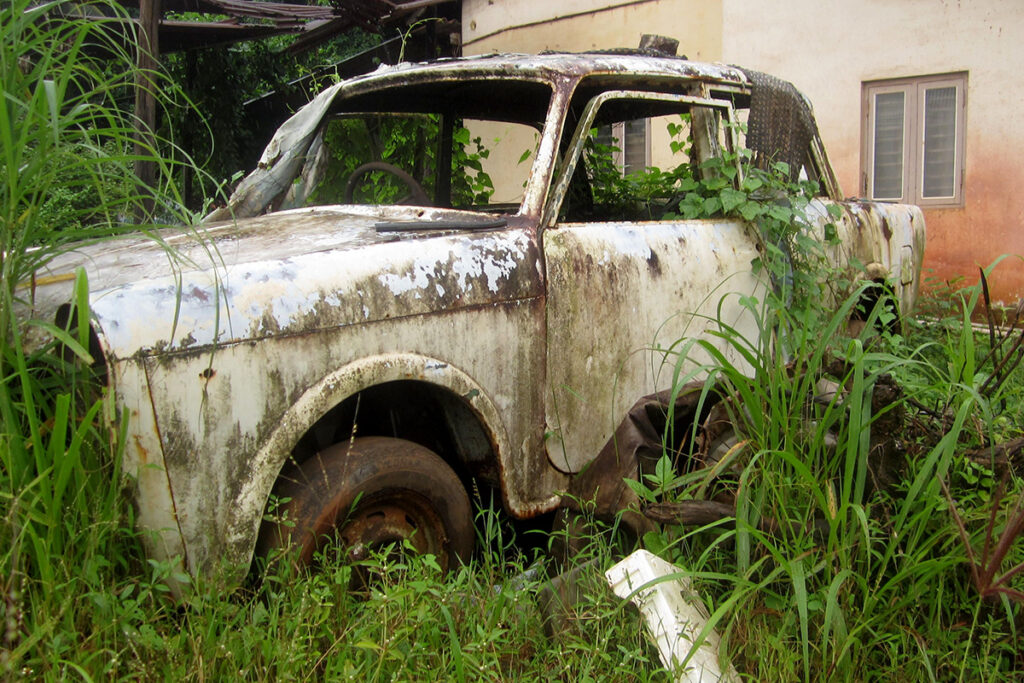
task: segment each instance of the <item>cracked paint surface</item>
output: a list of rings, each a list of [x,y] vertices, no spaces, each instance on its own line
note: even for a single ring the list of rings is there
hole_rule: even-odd
[[[45,317],[67,301],[74,267],[89,271],[93,311],[119,405],[132,411],[125,470],[136,476],[140,520],[160,541],[148,550],[158,558],[182,556],[195,574],[225,560],[245,570],[274,480],[297,444],[332,409],[368,388],[394,382],[425,383],[443,390],[480,421],[503,500],[513,514],[526,517],[553,509],[570,479],[595,456],[635,399],[661,389],[672,377],[671,347],[684,337],[710,339],[719,319],[752,336],[758,331],[739,298],[761,292],[766,284],[751,271],[759,252],[748,225],[728,220],[635,222],[615,220],[557,223],[567,184],[567,158],[579,113],[573,90],[588,77],[608,80],[610,90],[634,89],[637,100],[668,89],[674,97],[718,88],[724,101],[749,94],[747,76],[734,67],[636,55],[555,55],[485,57],[392,67],[329,88],[281,128],[256,169],[216,217],[241,219],[160,233],[177,254],[143,238],[81,249],[51,264],[35,293],[35,309]],[[496,98],[505,84],[542,84],[529,121],[540,137],[521,204],[499,214],[420,206],[327,206],[263,214],[299,170],[323,117],[353,101],[365,112],[377,95],[402,103],[425,87],[460,86],[468,80],[493,85]],[[829,202],[841,207],[834,261],[873,263],[896,279],[902,305],[913,305],[924,246],[924,223],[916,207],[843,201],[834,182],[826,183],[829,199],[813,202],[808,212],[823,231]],[[826,179],[833,179],[822,150],[814,155]]]

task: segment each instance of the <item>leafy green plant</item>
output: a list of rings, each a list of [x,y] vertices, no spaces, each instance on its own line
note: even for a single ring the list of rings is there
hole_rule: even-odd
[[[120,632],[107,627],[111,604],[125,606],[133,599],[140,616],[168,589],[143,562],[122,489],[120,461],[127,417],[117,415],[96,379],[89,337],[89,283],[81,271],[67,285],[70,305],[67,323],[33,320],[30,314],[40,269],[83,242],[106,240],[143,228],[152,235],[153,225],[135,226],[130,221],[154,200],[160,218],[187,223],[190,219],[170,178],[179,163],[136,141],[133,118],[117,104],[137,79],[132,50],[124,41],[126,19],[120,5],[110,2],[78,3],[72,12],[66,3],[13,0],[0,8],[0,63],[4,91],[0,103],[0,549],[0,601],[7,626],[0,648],[1,675],[8,678],[16,672],[34,678],[100,675]],[[137,160],[155,164],[158,179],[153,187],[139,187],[131,169]],[[154,76],[168,92],[174,87]]]
[[[602,142],[595,128],[586,142],[587,167],[595,202],[612,215],[628,216],[631,220],[698,219],[724,217],[737,218],[751,224],[762,255],[753,267],[768,274],[775,288],[764,314],[783,308],[799,313],[798,326],[781,337],[783,344],[802,331],[814,335],[818,320],[827,317],[828,309],[847,293],[846,277],[830,261],[826,250],[839,244],[835,223],[842,210],[832,203],[823,204],[827,215],[819,229],[810,215],[810,204],[820,193],[819,183],[809,180],[794,180],[788,163],[755,164],[750,149],[724,150],[699,164],[691,155],[690,114],[682,114],[678,123],[669,121],[670,149],[684,159],[668,171],[654,166],[623,175],[615,161],[616,145]],[[724,123],[727,127],[743,125]]]
[[[335,119],[326,126],[323,139],[331,159],[324,177],[311,196],[311,203],[338,203],[344,201],[346,186],[356,169],[369,161],[383,161],[411,174],[431,198],[435,193],[438,141],[441,123],[438,115],[409,115],[405,116],[356,117]],[[479,136],[473,137],[468,129],[460,126],[453,131],[450,188],[452,207],[469,207],[487,203],[494,191],[493,182],[481,164],[490,154]],[[408,195],[410,189],[392,174],[382,171],[371,171],[354,187],[353,200],[360,203],[391,204]]]
[[[673,216],[671,211],[684,191],[683,187],[698,172],[688,160],[667,171],[653,166],[627,173],[621,169],[615,159],[621,151],[614,138],[609,140],[595,127],[586,140],[584,151],[587,172],[593,195],[593,201],[605,217],[624,218],[630,220],[655,220]],[[688,148],[684,150],[680,139],[688,129],[689,113],[680,116],[683,124],[669,123],[669,129],[674,139],[671,143],[673,154],[685,154],[689,158]]]
[[[488,173],[483,169],[482,160],[489,158],[490,152],[483,144],[480,136],[473,137],[467,128],[459,127],[453,133],[454,144],[452,167],[452,205],[456,207],[470,207],[487,204],[494,192],[494,185]]]

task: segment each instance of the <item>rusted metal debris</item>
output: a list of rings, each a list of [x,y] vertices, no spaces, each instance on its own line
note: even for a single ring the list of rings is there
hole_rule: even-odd
[[[389,26],[400,25],[423,10],[437,5],[450,4],[454,0],[336,0],[329,6],[287,2],[258,2],[254,0],[161,0],[161,13],[198,12],[208,14],[224,15],[226,19],[218,21],[196,21],[160,19],[159,40],[163,53],[207,47],[292,33],[301,34],[291,52],[309,49],[351,28],[378,31]],[[143,0],[116,0],[125,8],[139,8]]]
[[[698,412],[704,382],[692,382],[675,394],[670,389],[646,396],[636,402],[592,463],[572,480],[561,505],[568,510],[581,511],[585,509],[599,519],[610,521],[623,510],[623,521],[639,532],[653,528],[644,515],[637,514],[641,501],[625,483],[626,479],[641,480],[645,473],[650,473],[664,452],[663,440],[668,424],[670,408],[674,416],[673,433],[682,434],[699,418]],[[721,398],[712,396],[705,409],[705,414]]]
[[[979,448],[968,451],[965,456],[980,465],[991,469],[997,478],[1002,478],[1009,473],[1019,473],[1024,471],[1024,437],[1018,437],[1009,441]]]
[[[782,161],[789,164],[792,181],[798,177],[799,169],[803,166],[810,142],[818,133],[815,121],[805,98],[791,83],[764,73],[748,69],[743,70],[752,84],[752,100],[750,117],[748,121],[747,144],[755,154],[755,163],[766,169],[770,163]]]
[[[606,523],[614,522],[638,536],[660,524],[702,526],[735,518],[735,500],[731,490],[721,490],[707,499],[650,503],[641,500],[624,480],[644,481],[644,476],[653,472],[656,464],[666,453],[673,458],[677,474],[721,467],[724,455],[733,458],[746,444],[736,416],[742,409],[721,385],[700,380],[685,385],[676,393],[667,390],[641,398],[631,409],[590,467],[573,479],[562,502],[563,512],[558,524],[570,537],[556,542],[555,555],[570,556],[574,553],[572,536],[580,530],[575,516],[582,512]],[[877,416],[873,422],[868,460],[869,490],[888,489],[900,480],[907,452],[901,438],[906,415],[900,400],[903,391],[890,376],[879,377],[872,391],[872,414]],[[777,521],[764,516],[759,522],[759,529],[773,536],[807,532],[822,540],[829,530],[825,520],[816,520],[810,529],[783,528]],[[839,360],[825,366],[825,374],[832,377],[848,377],[848,368]],[[843,390],[837,383],[828,380],[818,383],[819,391],[831,392]],[[722,474],[733,474],[740,465],[724,465]],[[809,401],[830,401],[832,396],[819,394]]]
[[[336,0],[327,6],[297,2],[266,2],[251,0],[161,0],[164,12],[196,12],[228,15],[236,20],[243,18],[256,19],[269,22],[279,26],[295,26],[307,21],[326,20],[341,17],[347,17],[354,22],[364,22],[368,25],[376,25],[414,11],[441,4],[452,2],[454,0],[348,0]],[[117,0],[123,7],[138,8],[141,0]]]

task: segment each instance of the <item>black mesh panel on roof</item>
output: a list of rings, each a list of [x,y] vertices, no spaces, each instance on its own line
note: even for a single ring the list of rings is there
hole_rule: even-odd
[[[817,132],[815,121],[806,100],[791,83],[758,71],[741,69],[752,84],[751,104],[747,124],[746,144],[755,154],[755,163],[763,168],[773,161],[782,161],[789,164],[792,178],[796,178],[805,162],[810,142]]]

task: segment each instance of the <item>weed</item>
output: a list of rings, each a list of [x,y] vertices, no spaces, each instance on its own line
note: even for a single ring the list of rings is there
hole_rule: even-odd
[[[1015,392],[1018,368],[990,381],[1017,351],[1006,335],[990,338],[990,349],[980,348],[966,308],[943,339],[913,329],[906,338],[867,333],[849,340],[838,334],[861,293],[857,291],[808,334],[792,337],[786,354],[763,328],[760,342],[751,342],[719,322],[717,334],[734,352],[716,352],[712,343],[694,339],[715,361],[701,369],[722,399],[705,422],[694,423],[685,458],[667,449],[656,469],[631,487],[658,515],[685,514],[688,505],[707,511],[712,504],[733,511],[701,526],[671,526],[646,538],[647,545],[685,568],[717,617],[730,655],[739,668],[755,678],[861,679],[864,675],[937,680],[965,676],[966,667],[989,667],[988,676],[1008,675],[1019,665],[999,652],[1017,642],[1015,617],[1008,600],[1019,600],[1024,519],[1021,481],[1011,478],[991,495],[994,475],[969,449],[990,442],[999,407]],[[754,309],[760,320],[777,320],[776,331],[800,327],[787,310]],[[733,430],[716,436],[717,455],[699,447],[716,418]],[[967,520],[986,519],[979,555]],[[1005,597],[1001,616],[980,607],[985,596]],[[1012,497],[1005,523],[996,524],[1004,495]],[[679,366],[688,360],[682,353],[667,358]],[[675,373],[685,382],[696,374]],[[966,301],[978,301],[979,287]],[[665,444],[679,443],[666,433]]]
[[[555,566],[529,552],[494,504],[480,506],[480,554],[444,577],[433,557],[381,551],[355,564],[341,553],[325,555],[311,574],[281,561],[245,591],[226,591],[215,574],[198,581],[181,574],[175,563],[146,562],[122,490],[120,461],[124,424],[90,378],[86,279],[75,280],[70,325],[22,324],[13,312],[30,299],[32,274],[76,238],[102,239],[122,233],[142,196],[162,198],[164,215],[179,212],[176,191],[169,184],[140,193],[124,184],[133,128],[112,104],[119,88],[131,81],[130,59],[103,21],[40,22],[55,4],[16,0],[0,11],[5,97],[0,99],[0,272],[0,676],[38,679],[327,680],[668,680],[633,613],[611,595],[594,572],[585,578],[568,628],[547,638],[536,598]],[[683,369],[685,351],[701,344],[716,363],[707,369],[721,389],[702,398],[721,403],[716,418],[731,426],[687,460],[670,451],[633,491],[649,503],[717,499],[734,511],[725,518],[647,535],[645,544],[685,568],[705,603],[728,658],[753,680],[868,679],[930,680],[1019,678],[1023,665],[1017,627],[1023,562],[1021,480],[997,471],[997,461],[962,457],[966,449],[994,450],[997,441],[1020,434],[1021,374],[1018,336],[978,336],[969,325],[975,290],[942,326],[912,327],[906,337],[864,335],[834,344],[861,292],[839,302],[837,313],[816,320],[784,294],[792,252],[806,235],[792,227],[800,207],[750,199],[767,182],[732,195],[716,184],[700,187],[679,208],[779,221],[765,239],[782,266],[773,273],[782,293],[772,302],[745,302],[762,323],[761,342],[750,342],[720,323],[713,333],[736,353],[728,357],[702,341],[683,342],[667,352],[680,387],[696,375]],[[604,567],[611,561],[616,530],[589,519],[572,567]],[[122,57],[110,72],[98,70],[85,53],[99,42]],[[27,331],[45,330],[56,341],[37,348],[22,343]],[[689,439],[671,433],[666,441],[700,448],[702,424],[694,424]],[[190,601],[179,605],[166,597],[170,581],[187,586]],[[354,571],[376,577],[363,592],[349,591]],[[886,393],[892,377],[903,393]],[[782,346],[767,341],[787,333]]]
[[[94,369],[101,359],[91,356],[87,278],[80,272],[69,284],[70,314],[56,322],[29,320],[39,270],[81,241],[103,241],[139,229],[152,233],[153,226],[132,226],[128,219],[152,196],[160,198],[159,215],[187,223],[173,184],[167,182],[173,162],[144,147],[136,151],[132,118],[116,106],[121,93],[134,83],[133,55],[123,42],[124,12],[112,2],[77,3],[74,13],[64,3],[11,0],[0,9],[0,66],[5,90],[0,101],[0,549],[0,586],[5,624],[0,651],[0,675],[51,679],[101,676],[156,633],[145,620],[159,608],[169,570],[145,565],[122,490],[121,455],[126,423],[95,380]],[[160,169],[158,187],[140,188],[131,179],[135,160],[150,160]]]

